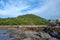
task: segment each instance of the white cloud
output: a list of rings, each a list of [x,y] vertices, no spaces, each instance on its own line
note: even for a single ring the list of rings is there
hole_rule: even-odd
[[[51,18],[55,19],[60,18],[59,14],[60,16],[60,12],[59,9],[60,11],[60,6],[57,4],[60,4],[60,0],[51,0],[47,1],[42,7],[39,7],[35,9],[29,11],[26,13],[31,13],[36,14],[45,18],[49,19],[53,19]],[[40,14],[41,15],[39,15],[39,14]]]
[[[4,8],[4,10],[0,10],[0,15],[4,16],[5,15],[12,16],[16,16],[22,14],[21,12],[20,14],[20,11],[29,7],[29,4],[28,6],[26,5],[19,4],[22,6],[17,7],[13,4],[7,4]],[[1,3],[4,4],[4,2]],[[11,3],[13,3],[12,1]]]
[[[59,14],[60,16],[60,5],[59,7],[60,3],[60,0],[43,0],[44,2],[41,3],[40,1],[42,0],[14,0],[15,1],[9,0],[9,4],[8,2],[4,8],[4,10],[0,10],[0,15],[4,16],[5,15],[12,16],[16,16],[24,14],[31,13],[36,14],[45,18],[56,18],[60,17]],[[31,10],[26,11],[25,13],[23,12],[21,12],[21,10],[28,9],[33,6],[30,6],[35,4],[33,4],[29,5],[28,3],[30,2],[28,1],[33,2],[38,1],[39,2],[39,6],[38,6],[35,8]],[[4,3],[2,0],[0,3],[2,3],[4,7]],[[41,4],[42,4],[42,5],[41,6]]]
[[[27,12],[27,13],[31,13],[35,14],[44,12],[47,8],[48,10],[49,5],[50,7],[50,2],[46,1],[44,4],[44,6],[43,4],[40,8],[40,6],[34,9]]]

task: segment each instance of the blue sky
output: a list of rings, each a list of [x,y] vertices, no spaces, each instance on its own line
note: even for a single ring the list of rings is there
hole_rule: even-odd
[[[48,19],[59,19],[60,17],[60,0],[0,0],[0,18],[13,17],[15,17],[20,15],[29,14],[34,14],[42,17]]]

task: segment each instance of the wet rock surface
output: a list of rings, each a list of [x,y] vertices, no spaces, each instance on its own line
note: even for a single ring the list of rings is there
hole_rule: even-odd
[[[18,28],[11,29],[7,29],[3,28],[5,29],[0,29],[0,40],[60,40],[60,30],[59,32],[60,28],[59,30],[52,28],[54,29],[50,28],[45,28],[42,30],[37,30],[39,31],[33,30],[25,30],[21,28],[16,29]]]

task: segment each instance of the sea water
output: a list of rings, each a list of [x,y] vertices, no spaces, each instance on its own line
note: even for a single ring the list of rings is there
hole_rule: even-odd
[[[13,35],[13,37],[10,37],[10,36],[12,32],[10,30],[6,29],[0,29],[0,40],[14,40],[12,39],[16,38],[17,35],[15,35],[17,34]]]

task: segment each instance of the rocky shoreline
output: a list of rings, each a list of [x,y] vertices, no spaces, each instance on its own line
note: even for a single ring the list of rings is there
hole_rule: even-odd
[[[13,29],[10,29],[11,33],[10,36],[12,38],[14,37],[14,33],[15,35],[19,35],[15,38],[13,40],[60,40],[60,28],[46,28],[44,27],[43,29],[40,28],[41,30],[38,29],[37,27],[36,29],[34,30],[34,28],[31,29],[28,29],[26,28],[24,29],[24,28],[17,28],[13,30]],[[36,29],[38,29],[38,31]],[[13,34],[12,33],[13,33]],[[13,35],[13,36],[12,36]]]
[[[1,38],[5,37],[4,36],[9,37],[9,39],[8,38],[2,39],[5,40],[5,39],[7,40],[11,39],[9,40],[60,40],[60,28],[56,27],[23,27],[19,28],[0,28],[0,40],[2,40]],[[2,35],[3,32],[3,36]],[[8,36],[6,36],[7,34]],[[5,31],[2,31],[3,30]],[[7,30],[7,31],[6,32],[6,30]],[[2,32],[2,33],[1,34],[1,32]],[[8,35],[8,34],[9,34],[10,35]]]

